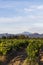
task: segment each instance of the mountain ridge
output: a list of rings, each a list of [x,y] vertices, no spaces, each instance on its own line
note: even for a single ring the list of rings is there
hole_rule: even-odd
[[[4,37],[3,36],[7,37],[12,36],[10,37],[14,36],[17,36],[22,35],[27,36],[31,38],[39,38],[37,37],[42,38],[43,38],[43,34],[35,33],[27,32],[23,32],[18,34],[14,34],[4,33],[0,34],[0,38]]]

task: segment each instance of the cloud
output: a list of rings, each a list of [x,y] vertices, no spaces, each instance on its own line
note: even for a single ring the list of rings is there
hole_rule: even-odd
[[[1,17],[0,20],[1,23],[7,23],[18,22],[20,21],[21,17],[14,17],[10,18],[6,17]]]
[[[13,5],[9,5],[7,4],[5,5],[0,5],[0,8],[12,8],[17,7]]]
[[[0,33],[10,33],[14,34],[19,33],[26,31],[28,31],[28,28],[25,26],[18,26],[12,27],[14,26],[10,27],[11,26],[7,27],[4,27],[0,28]]]
[[[27,8],[24,8],[24,11],[29,12],[33,11],[33,9],[29,8],[31,9]]]
[[[38,23],[34,23],[33,26],[34,27],[43,27],[43,22],[36,22]]]
[[[20,23],[21,21],[21,23],[26,22],[24,23],[28,22],[30,23],[31,22],[36,21],[36,23],[39,19],[39,22],[43,21],[43,16],[30,15],[26,16],[22,16],[10,17],[0,17],[0,23],[16,23],[16,22]]]
[[[30,32],[37,33],[43,33],[43,27],[30,27],[30,30],[28,29]]]
[[[16,33],[14,34],[19,33],[26,31],[33,32],[39,32],[41,33],[42,32],[43,28],[43,16],[39,16],[29,15],[30,16],[26,16],[22,17],[24,16],[20,16],[9,18],[4,17],[6,18],[2,17],[4,18],[0,18],[0,33],[8,33],[6,32],[11,33]],[[8,26],[7,24],[8,22]],[[41,22],[41,20],[42,20],[42,21]],[[2,24],[1,25],[1,23],[2,23]],[[6,24],[5,25],[5,23],[6,23]],[[15,23],[16,23],[16,24],[15,25]],[[40,31],[40,30],[41,30],[41,31]]]
[[[39,5],[37,8],[37,9],[42,10],[43,10],[43,5]]]
[[[15,2],[7,1],[1,1],[0,4],[0,8],[13,8],[17,6],[13,3]]]
[[[1,24],[6,23],[15,23],[19,24],[23,24],[27,23],[25,24],[33,22],[36,18],[36,17],[32,15],[27,15],[29,16],[23,16],[11,17],[0,17],[0,23],[3,23]]]
[[[28,8],[24,8],[24,11],[28,13],[29,12],[33,12],[34,10],[34,12],[38,10],[43,10],[43,5],[29,5],[29,7]]]

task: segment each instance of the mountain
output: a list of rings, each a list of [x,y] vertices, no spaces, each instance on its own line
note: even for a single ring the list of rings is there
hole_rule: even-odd
[[[7,38],[11,37],[12,38],[16,36],[25,35],[23,36],[28,36],[30,38],[43,38],[43,34],[35,33],[25,32],[21,32],[23,33],[15,34],[10,34],[6,33],[0,34],[0,38],[2,38],[4,36]]]
[[[32,34],[29,32],[24,32],[21,34],[26,35]]]
[[[28,38],[43,38],[43,34],[35,33],[25,32],[21,33],[26,36],[26,35],[30,37]]]
[[[34,33],[28,36],[31,38],[43,38],[43,34],[36,33]]]
[[[4,34],[0,34],[0,38],[5,37],[14,36],[14,34],[2,33]]]
[[[36,38],[40,37],[40,34],[36,33],[33,33],[28,36],[31,38]]]

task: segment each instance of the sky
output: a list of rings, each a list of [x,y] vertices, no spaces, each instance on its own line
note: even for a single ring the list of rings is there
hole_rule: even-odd
[[[25,32],[38,33],[43,33],[43,0],[0,0],[0,33],[9,33],[14,34],[21,33],[27,31]]]

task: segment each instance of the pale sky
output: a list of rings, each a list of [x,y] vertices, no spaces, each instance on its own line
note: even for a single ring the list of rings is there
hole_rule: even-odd
[[[32,32],[43,33],[43,0],[0,0],[0,33],[10,33],[14,34],[24,32],[25,31],[30,32],[34,33]]]

